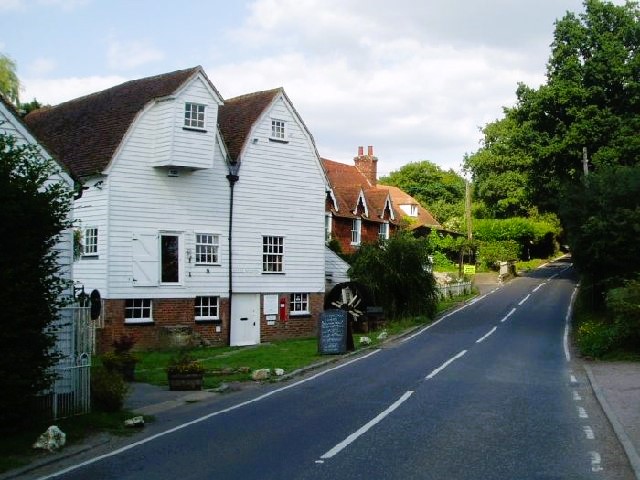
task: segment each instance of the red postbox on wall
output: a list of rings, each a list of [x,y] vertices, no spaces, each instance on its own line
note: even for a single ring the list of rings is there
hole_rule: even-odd
[[[286,304],[287,300],[284,296],[279,298],[279,317],[281,321],[285,322],[288,320],[287,315]]]

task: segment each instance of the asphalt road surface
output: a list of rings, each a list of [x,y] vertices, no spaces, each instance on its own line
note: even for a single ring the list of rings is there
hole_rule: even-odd
[[[87,479],[417,479],[633,479],[633,474],[576,361],[572,357],[566,336],[568,312],[576,287],[573,269],[568,262],[555,262],[525,277],[521,277],[441,318],[435,323],[381,349],[369,351],[298,379],[233,395],[206,406],[195,406],[187,412],[176,412],[171,424],[161,424],[114,452],[78,460],[76,464],[40,478]]]

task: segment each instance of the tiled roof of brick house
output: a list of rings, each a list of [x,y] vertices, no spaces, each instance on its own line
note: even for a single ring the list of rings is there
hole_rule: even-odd
[[[333,212],[336,216],[352,218],[356,216],[352,213],[356,210],[360,193],[364,196],[369,212],[368,219],[381,221],[389,198],[393,211],[392,223],[400,223],[407,217],[412,219],[407,224],[407,228],[412,229],[426,227],[442,228],[429,211],[420,205],[418,201],[397,187],[383,185],[379,185],[376,178],[377,158],[373,156],[373,148],[369,147],[368,153],[364,154],[363,147],[359,147],[358,156],[354,157],[355,165],[350,165],[326,159],[322,159],[331,188],[337,203]],[[409,217],[407,213],[401,209],[399,205],[416,205],[417,211],[417,217]]]
[[[106,168],[135,118],[148,102],[173,94],[186,82],[199,73],[207,77],[201,66],[126,82],[108,89],[50,107],[46,107],[32,112],[25,118],[25,122],[40,140],[78,177],[86,176],[101,172]],[[210,87],[217,93],[214,86],[209,82]]]

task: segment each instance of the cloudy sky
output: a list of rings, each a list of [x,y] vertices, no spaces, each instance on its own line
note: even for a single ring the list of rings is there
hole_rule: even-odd
[[[349,163],[360,145],[373,145],[379,160],[379,173],[386,174],[412,161],[429,160],[444,168],[460,169],[464,154],[479,149],[480,127],[501,116],[502,107],[513,105],[518,81],[536,87],[543,83],[555,21],[569,12],[583,12],[582,0],[181,0],[0,0],[0,51],[14,59],[23,86],[21,100],[55,104],[130,80],[202,64],[212,82],[224,98],[282,86],[312,133],[321,156]]]

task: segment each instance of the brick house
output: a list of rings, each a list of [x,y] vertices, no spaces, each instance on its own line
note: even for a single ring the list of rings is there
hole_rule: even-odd
[[[397,187],[377,185],[377,165],[378,159],[374,154],[372,146],[368,146],[367,154],[361,145],[354,159],[354,166],[322,158],[329,183],[329,188],[325,201],[325,237],[327,241],[334,239],[338,241],[343,253],[354,253],[362,243],[373,243],[381,239],[386,239],[400,228],[421,229],[442,228],[432,215],[413,198]]]

